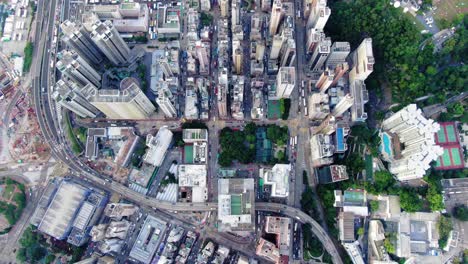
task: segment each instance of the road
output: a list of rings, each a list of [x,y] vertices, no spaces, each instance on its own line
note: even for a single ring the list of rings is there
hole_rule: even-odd
[[[260,203],[256,202],[255,205],[257,211],[264,211],[275,212],[283,214],[302,223],[306,224],[310,224],[312,231],[322,243],[324,247],[327,251],[332,257],[334,264],[339,264],[343,263],[341,259],[338,251],[333,242],[323,228],[311,217],[299,209],[282,204],[272,203]]]
[[[33,94],[35,106],[39,124],[45,139],[51,146],[52,155],[58,160],[69,166],[72,176],[77,177],[90,182],[104,190],[118,193],[123,197],[141,206],[162,210],[169,212],[188,211],[213,211],[217,210],[217,204],[213,202],[201,203],[173,203],[164,201],[156,200],[136,192],[121,184],[111,181],[103,179],[98,173],[90,169],[72,154],[63,135],[57,127],[55,116],[51,108],[48,93],[49,84],[50,54],[48,51],[51,46],[51,36],[53,31],[54,23],[54,12],[56,5],[56,0],[52,0],[45,3],[40,1],[39,9],[37,19],[37,28],[35,38],[35,48],[36,58],[42,58],[33,62]],[[326,249],[334,258],[334,263],[342,263],[337,250],[324,230],[310,217],[298,209],[284,205],[269,203],[259,203],[257,210],[276,211],[283,207],[282,213],[292,217],[298,217],[298,220],[310,223],[313,231],[324,243]],[[215,128],[213,132],[217,134],[217,129],[221,122],[213,122],[212,126]],[[305,133],[304,125],[308,125],[308,121],[302,121],[302,133]],[[212,166],[211,170],[217,167]]]

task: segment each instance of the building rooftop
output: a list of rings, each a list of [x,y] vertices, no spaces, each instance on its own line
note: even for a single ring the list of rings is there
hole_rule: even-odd
[[[290,164],[275,164],[272,169],[260,168],[260,175],[264,180],[264,185],[271,185],[271,197],[280,197],[284,198],[289,196],[289,181],[292,168]]]
[[[206,129],[183,129],[183,134],[182,139],[186,142],[188,143],[198,141],[208,141],[208,130]]]
[[[279,249],[281,255],[289,255],[290,244],[291,232],[291,219],[286,217],[282,217],[266,216],[265,225],[265,232],[267,233],[276,234],[276,238],[277,246]]]
[[[163,237],[166,230],[166,225],[167,223],[150,215],[149,215],[142,226],[137,238],[129,255],[130,257],[147,264],[151,263],[151,261]]]
[[[252,231],[255,225],[254,220],[254,214],[255,210],[254,205],[255,198],[254,183],[254,179],[228,178],[230,179],[218,179],[218,220],[220,224],[219,227],[220,231]]]
[[[88,193],[88,189],[78,184],[67,181],[62,181],[53,198],[38,227],[40,231],[57,239],[61,239],[65,238],[70,230],[75,215],[80,208]]]
[[[178,165],[178,181],[179,187],[188,187],[192,189],[192,202],[204,202],[208,199],[207,180],[207,172],[206,165],[185,164],[181,165]]]
[[[157,132],[156,136],[148,135],[146,139],[146,144],[148,147],[147,153],[145,154],[144,159],[145,162],[151,164],[156,167],[159,167],[162,163],[164,159],[166,153],[172,141],[173,133],[166,127],[161,127],[159,131]]]

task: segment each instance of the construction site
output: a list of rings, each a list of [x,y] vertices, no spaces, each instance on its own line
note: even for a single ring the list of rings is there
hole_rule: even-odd
[[[22,93],[18,100],[10,105],[10,111],[7,119],[10,123],[5,124],[6,130],[6,134],[9,139],[9,151],[13,160],[19,163],[36,162],[42,162],[47,161],[50,157],[50,148],[43,138],[37,119],[35,111],[31,105],[29,95]]]

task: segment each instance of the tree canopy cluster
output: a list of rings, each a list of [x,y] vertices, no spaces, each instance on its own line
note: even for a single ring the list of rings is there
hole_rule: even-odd
[[[457,205],[453,210],[453,216],[459,220],[464,221],[468,221],[468,207],[464,205]]]
[[[228,127],[226,127],[221,130],[220,137],[221,152],[219,156],[218,162],[220,166],[226,167],[231,165],[234,160],[241,162],[246,164],[252,162],[255,158],[255,131],[253,134],[246,131],[233,130]]]
[[[335,41],[350,41],[353,48],[357,47],[364,37],[371,37],[373,41],[373,50],[375,59],[374,72],[368,79],[368,83],[385,83],[391,87],[394,101],[406,105],[421,96],[429,94],[441,94],[443,100],[464,90],[464,82],[468,65],[459,65],[452,67],[455,62],[466,61],[467,53],[466,22],[457,31],[457,36],[454,41],[447,43],[441,54],[433,54],[434,48],[429,38],[426,42],[417,28],[400,9],[390,8],[386,0],[357,0],[355,1],[332,1],[330,7],[333,11],[325,29],[326,33]]]

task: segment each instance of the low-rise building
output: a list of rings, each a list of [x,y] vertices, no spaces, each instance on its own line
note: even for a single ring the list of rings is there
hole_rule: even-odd
[[[130,252],[129,257],[146,264],[150,264],[158,247],[164,236],[166,229],[166,222],[149,215],[146,219]]]
[[[236,178],[229,178],[227,179],[218,179],[218,215],[219,231],[224,232],[230,231],[228,232],[248,233],[254,231],[255,223],[255,194],[254,185],[255,187],[254,179],[250,178],[246,179]]]
[[[207,172],[206,165],[183,164],[178,166],[177,177],[178,175],[178,181],[180,192],[180,199],[184,201],[191,202],[204,202],[208,199],[207,178]]]
[[[109,217],[118,220],[122,219],[122,217],[128,217],[136,213],[139,209],[139,207],[133,204],[119,203],[109,203],[106,207],[104,211],[104,214]]]
[[[161,127],[155,137],[149,133],[146,139],[146,144],[148,148],[147,152],[143,158],[145,162],[157,167],[161,166],[167,151],[172,141],[173,133],[166,127]]]
[[[291,171],[292,169],[290,164],[276,164],[270,169],[264,168],[260,168],[259,175],[263,180],[263,185],[271,185],[271,197],[284,198],[289,197],[289,180],[291,176]]]
[[[265,232],[271,234],[276,234],[276,245],[279,250],[279,253],[284,256],[289,256],[290,245],[291,231],[291,219],[286,217],[267,216],[265,222]]]
[[[317,177],[320,184],[325,184],[337,182],[342,181],[349,179],[349,177],[345,165],[331,165],[329,166],[325,166],[317,170]]]
[[[270,261],[275,263],[279,263],[280,257],[279,249],[277,248],[275,244],[269,241],[262,238],[260,238],[257,244],[256,253],[257,255],[262,257]]]
[[[364,217],[368,216],[367,196],[365,190],[355,189],[348,189],[343,192],[340,190],[335,190],[334,195],[335,193],[335,198],[334,207],[342,207],[344,212],[353,212],[356,216],[360,216]]]

